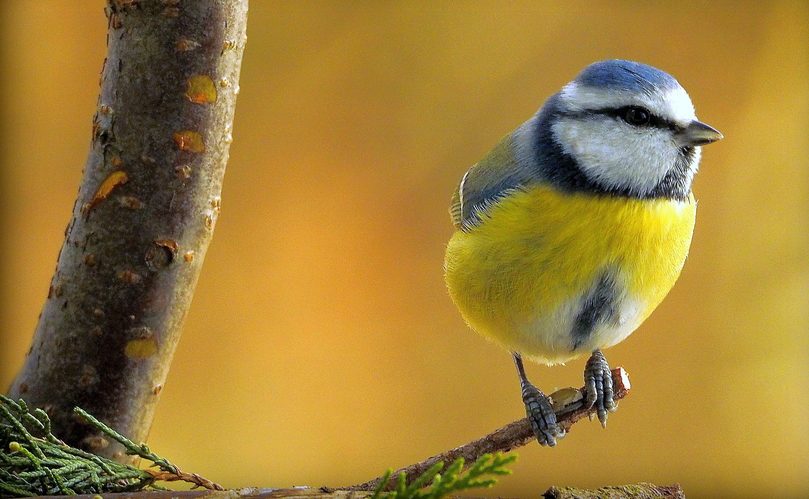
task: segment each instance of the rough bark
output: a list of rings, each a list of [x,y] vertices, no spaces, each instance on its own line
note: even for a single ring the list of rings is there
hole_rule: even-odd
[[[595,489],[582,489],[570,487],[556,488],[558,487],[552,487],[541,496],[545,499],[664,499],[668,498],[673,499],[685,499],[685,493],[679,484],[663,486],[659,486],[649,483],[640,483],[631,485],[617,486],[612,486]]]
[[[91,149],[58,263],[28,356],[9,393],[12,398],[23,397],[31,405],[44,408],[54,423],[54,431],[68,443],[122,461],[121,447],[98,434],[72,414],[77,405],[136,442],[146,438],[191,299],[220,208],[220,194],[230,142],[241,59],[246,38],[247,0],[111,0],[108,6],[108,54],[103,66],[98,108],[93,121]]]

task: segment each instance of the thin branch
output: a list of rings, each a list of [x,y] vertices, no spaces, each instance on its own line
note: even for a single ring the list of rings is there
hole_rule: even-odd
[[[483,437],[456,448],[431,457],[421,462],[410,465],[393,472],[394,477],[404,472],[408,484],[438,462],[450,463],[460,457],[464,458],[466,466],[470,466],[485,454],[493,454],[499,452],[507,452],[515,448],[526,445],[536,438],[526,417],[494,431]],[[582,394],[585,389],[565,388],[551,395],[559,424],[567,433],[574,423],[586,416],[591,418],[597,413],[595,408],[585,408]],[[628,394],[630,387],[628,376],[624,368],[617,368],[612,371],[614,388],[614,398],[616,402],[622,399]],[[373,491],[383,477],[379,477],[371,481],[343,488],[342,490]]]
[[[176,468],[175,465],[176,473],[167,472],[148,469],[144,469],[145,472],[153,476],[156,481],[174,482],[179,481],[185,482],[193,484],[193,489],[199,488],[201,487],[210,490],[222,491],[225,490],[222,486],[196,473],[190,473],[184,472]]]

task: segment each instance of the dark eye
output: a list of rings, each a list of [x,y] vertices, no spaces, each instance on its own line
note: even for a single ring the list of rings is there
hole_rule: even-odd
[[[619,116],[629,124],[635,126],[643,126],[648,125],[651,121],[651,113],[646,109],[639,107],[626,107]]]

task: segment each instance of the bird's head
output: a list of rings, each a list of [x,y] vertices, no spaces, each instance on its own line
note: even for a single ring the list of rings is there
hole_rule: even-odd
[[[644,64],[622,60],[606,60],[589,65],[571,82],[550,98],[538,115],[537,125],[562,153],[572,159],[573,166],[588,184],[606,192],[644,198],[664,197],[681,199],[687,196],[699,162],[700,146],[722,139],[722,133],[697,120],[692,102],[683,87],[669,74]]]

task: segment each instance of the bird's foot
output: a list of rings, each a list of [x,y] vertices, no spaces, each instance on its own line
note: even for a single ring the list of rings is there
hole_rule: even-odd
[[[597,411],[597,415],[602,427],[606,427],[608,413],[616,411],[617,405],[613,400],[614,396],[612,374],[604,356],[600,350],[595,350],[587,362],[585,367],[584,376],[585,387],[586,391],[585,396],[585,407],[595,407]]]
[[[565,430],[558,426],[556,416],[550,402],[549,398],[531,383],[526,382],[522,384],[522,397],[525,405],[527,417],[531,424],[532,429],[537,438],[538,443],[544,446],[546,445],[552,447],[556,445],[557,438],[562,438],[565,434]]]

